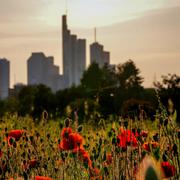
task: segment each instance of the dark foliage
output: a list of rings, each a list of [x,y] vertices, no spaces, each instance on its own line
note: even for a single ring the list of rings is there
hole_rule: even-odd
[[[61,116],[67,116],[66,110],[67,106],[71,106],[71,112],[69,115],[73,120],[74,116],[74,112],[77,112],[80,122],[87,120],[94,112],[98,112],[98,115],[106,119],[111,115],[120,115],[131,116],[139,118],[143,110],[144,117],[153,119],[158,105],[155,89],[151,88],[147,89],[142,86],[143,78],[140,74],[140,71],[132,60],[128,60],[127,62],[118,65],[117,68],[107,65],[101,68],[95,63],[91,64],[87,70],[84,73],[79,86],[74,86],[70,88],[58,91],[55,94],[51,92],[51,89],[43,85],[29,86],[22,88],[19,93],[15,96],[0,102],[0,116],[3,116],[7,112],[13,113],[18,112],[19,115],[23,116],[30,115],[35,119],[40,119],[43,111],[47,111],[50,117],[57,118]],[[155,83],[155,86],[158,90],[163,104],[164,104],[168,107],[169,98],[173,103],[173,109],[177,111],[179,121],[180,103],[180,77],[176,75],[169,75],[167,76],[163,76],[162,82]]]

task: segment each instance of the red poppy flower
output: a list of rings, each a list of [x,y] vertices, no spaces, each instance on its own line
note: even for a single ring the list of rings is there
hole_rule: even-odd
[[[69,139],[62,139],[59,145],[59,148],[63,150],[70,150],[69,143]]]
[[[147,142],[142,145],[144,146],[142,146],[144,150],[149,151],[150,151],[150,147],[148,142]]]
[[[146,131],[142,131],[141,134],[142,137],[147,137],[148,136],[148,132]]]
[[[61,137],[64,138],[68,138],[68,136],[74,131],[69,127],[65,127],[67,128],[63,128],[61,133]]]
[[[143,147],[143,149],[150,152],[151,150],[150,146],[154,149],[158,147],[160,145],[156,142],[152,141],[153,142],[148,142],[144,143],[142,147]]]
[[[12,130],[8,133],[8,137],[12,137],[13,138],[17,141],[20,139],[24,132],[24,130]]]
[[[73,149],[76,149],[81,147],[83,143],[83,139],[81,135],[77,133],[71,133],[69,137],[70,141],[71,143],[72,141],[71,145],[73,145]]]
[[[83,139],[81,135],[77,133],[70,133],[70,134],[61,140],[60,145],[59,144],[60,149],[65,150],[71,150],[80,149],[78,148],[82,147],[83,141]]]
[[[134,134],[134,133],[129,130],[122,130],[121,128],[121,134],[116,137],[119,139],[119,146],[122,148],[126,148],[128,144],[129,145],[133,145],[131,146],[136,147],[137,145],[137,140]]]
[[[85,164],[87,164],[90,168],[92,166],[92,162],[88,153],[83,147],[81,147],[77,149],[72,150],[74,151],[72,152],[78,154],[79,159]]]
[[[43,176],[36,176],[35,179],[38,180],[53,180],[51,178]]]
[[[96,180],[100,179],[101,180],[102,178],[102,176],[100,176],[100,170],[99,169],[95,167],[96,168],[91,168],[90,171],[90,179],[92,180]]]
[[[87,151],[82,152],[84,153],[81,152],[83,157],[83,163],[88,164],[89,168],[90,167],[92,166],[92,162],[89,155]]]
[[[165,178],[169,178],[175,175],[176,171],[176,168],[168,162],[162,162],[161,164],[162,170],[164,174]]]

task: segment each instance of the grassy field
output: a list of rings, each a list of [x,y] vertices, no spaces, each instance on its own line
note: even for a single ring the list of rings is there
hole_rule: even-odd
[[[179,179],[179,154],[180,148],[179,140],[180,132],[176,123],[172,117],[168,117],[163,113],[159,113],[154,122],[143,119],[137,120],[120,118],[114,122],[108,123],[103,120],[98,121],[96,126],[90,124],[82,125],[78,125],[78,118],[73,121],[69,119],[47,120],[45,113],[39,123],[35,123],[30,117],[21,118],[16,115],[7,115],[1,119],[0,128],[1,132],[0,141],[0,179],[37,179],[69,180],[103,179],[107,180],[140,179],[161,179],[166,178]]]

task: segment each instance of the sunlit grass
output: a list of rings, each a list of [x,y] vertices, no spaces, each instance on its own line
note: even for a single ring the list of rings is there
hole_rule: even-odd
[[[108,179],[136,179],[151,172],[157,173],[157,178],[167,177],[169,174],[164,175],[161,165],[162,162],[168,162],[171,170],[169,175],[175,179],[179,179],[179,146],[178,127],[175,122],[169,119],[159,119],[163,116],[160,112],[155,121],[152,121],[144,119],[137,120],[120,118],[113,122],[109,123],[102,119],[98,121],[96,126],[88,124],[78,125],[71,119],[68,124],[64,123],[64,119],[54,120],[47,120],[44,116],[38,123],[30,117],[21,118],[16,115],[11,115],[7,114],[1,121],[0,128],[1,132],[0,141],[1,154],[0,165],[0,176],[3,180],[12,177],[15,179],[20,177],[29,178],[34,178],[37,176],[45,176],[54,179]],[[60,148],[60,143],[70,136],[62,137],[61,132],[65,126],[71,128],[74,133],[83,138],[82,143],[78,144],[76,150],[74,148],[66,149]],[[10,131],[15,130],[23,130],[23,134],[19,140],[9,137]],[[153,158],[157,165],[152,165],[152,168],[148,168],[151,157]],[[90,158],[87,164],[86,160],[87,156]],[[141,162],[145,162],[143,166]],[[145,156],[147,160],[145,161]]]

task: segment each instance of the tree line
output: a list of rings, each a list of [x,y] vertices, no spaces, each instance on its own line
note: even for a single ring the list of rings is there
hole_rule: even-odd
[[[40,119],[42,115],[42,112],[47,111],[50,118],[57,118],[63,116],[67,116],[74,117],[76,113],[80,121],[82,122],[97,118],[109,119],[110,116],[121,116],[139,119],[141,113],[143,112],[144,118],[149,118],[153,119],[158,109],[158,100],[157,96],[161,98],[162,103],[168,108],[171,106],[170,114],[176,112],[178,121],[179,121],[180,105],[180,77],[174,74],[170,74],[166,76],[162,76],[162,82],[154,82],[154,88],[145,88],[142,86],[143,78],[140,74],[140,71],[132,60],[128,60],[127,62],[120,64],[115,67],[108,65],[104,65],[101,69],[96,63],[92,63],[84,73],[79,86],[75,86],[53,93],[50,88],[43,85],[29,86],[23,87],[17,95],[0,102],[0,115],[1,117],[8,113],[17,113],[21,116],[31,116],[35,119]]]

